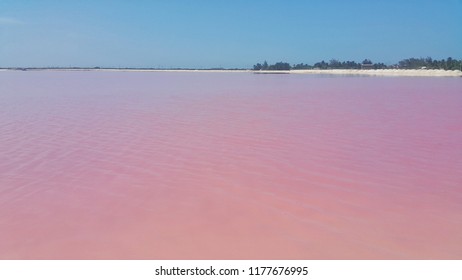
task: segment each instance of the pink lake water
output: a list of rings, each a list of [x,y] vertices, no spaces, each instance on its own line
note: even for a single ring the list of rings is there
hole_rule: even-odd
[[[354,77],[303,75],[256,75],[248,73],[192,73],[7,71],[0,73],[0,259],[462,259],[462,78]]]

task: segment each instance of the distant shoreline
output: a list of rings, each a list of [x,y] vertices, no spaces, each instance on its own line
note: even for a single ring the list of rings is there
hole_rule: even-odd
[[[340,75],[349,76],[353,75],[374,76],[392,76],[415,77],[462,77],[462,71],[458,70],[447,70],[425,69],[367,69],[320,69],[298,70],[256,70],[234,69],[150,69],[128,68],[1,68],[0,71],[83,71],[108,72],[183,72],[206,73],[244,73],[267,74],[309,74]]]
[[[459,70],[447,70],[425,69],[370,69],[366,70],[346,69],[334,69],[316,70],[313,69],[309,70],[291,70],[290,73],[295,74],[320,74],[343,75],[356,75],[379,76],[394,76],[417,77],[462,77],[462,72]]]

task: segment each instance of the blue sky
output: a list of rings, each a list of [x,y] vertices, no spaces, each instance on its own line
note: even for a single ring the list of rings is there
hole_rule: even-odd
[[[242,0],[139,0],[135,1],[99,0],[0,0],[0,67],[52,66],[115,67],[250,67],[257,62],[265,60],[271,63],[279,61],[313,63],[325,59],[354,60],[359,61],[366,58],[387,63],[394,63],[403,58],[429,56],[439,59],[450,56],[462,60],[462,0],[390,0],[386,1],[356,0],[282,0],[278,1]]]

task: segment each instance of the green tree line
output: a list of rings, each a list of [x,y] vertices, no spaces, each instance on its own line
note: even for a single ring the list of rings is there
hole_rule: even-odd
[[[292,67],[289,63],[285,62],[278,62],[274,64],[270,65],[266,62],[268,61],[264,61],[263,64],[258,63],[252,68],[255,70],[291,70],[292,68]]]
[[[462,60],[456,60],[450,57],[446,59],[438,60],[434,60],[430,57],[425,58],[412,58],[401,60],[398,64],[399,68],[406,69],[417,69],[422,68],[433,69],[456,70],[461,70]]]
[[[387,65],[381,62],[373,62],[369,59],[364,59],[361,63],[353,61],[340,61],[336,59],[332,59],[328,62],[323,60],[312,65],[302,63],[290,65],[288,62],[278,62],[274,64],[268,64],[266,60],[262,63],[258,63],[253,66],[253,70],[286,70],[309,69],[360,69],[364,68],[369,69],[430,69],[457,70],[462,70],[462,60],[454,59],[450,57],[440,60],[435,60],[430,57],[425,58],[410,58],[401,60],[397,64]]]

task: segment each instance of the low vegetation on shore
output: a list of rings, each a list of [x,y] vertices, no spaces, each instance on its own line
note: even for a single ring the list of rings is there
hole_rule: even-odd
[[[314,69],[431,69],[454,70],[462,70],[462,60],[457,60],[450,57],[440,60],[435,60],[430,57],[425,58],[410,58],[401,60],[397,64],[387,65],[381,62],[373,62],[368,59],[363,60],[362,63],[351,61],[340,61],[336,59],[332,59],[328,62],[324,61],[318,62],[312,65],[302,63],[291,65],[286,62],[278,62],[274,64],[268,64],[266,60],[262,63],[258,63],[253,66],[253,70],[291,70]]]
[[[396,70],[419,70],[423,69],[430,70],[457,70],[462,71],[462,61],[448,57],[447,59],[435,60],[430,57],[425,58],[412,58],[404,59],[395,64],[388,65],[381,62],[374,62],[369,59],[365,59],[361,63],[354,61],[341,61],[336,59],[332,59],[327,62],[323,60],[312,65],[303,63],[295,64],[292,65],[287,62],[278,62],[270,65],[267,61],[255,64],[252,68],[225,68],[221,67],[205,68],[183,68],[181,67],[167,68],[145,67],[141,68],[119,67],[101,67],[97,66],[89,67],[24,67],[0,67],[0,71],[11,70],[20,70],[24,71],[31,70],[66,70],[87,71],[91,70],[102,71],[212,71],[210,72],[219,71],[279,71],[300,70],[308,70],[312,71],[323,70],[337,71],[358,70],[385,70],[389,71]]]

